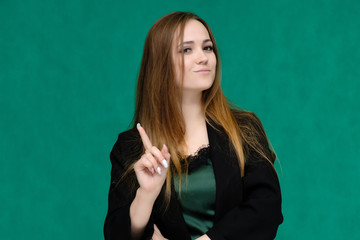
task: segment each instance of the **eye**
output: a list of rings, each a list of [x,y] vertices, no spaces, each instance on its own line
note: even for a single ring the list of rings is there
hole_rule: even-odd
[[[182,54],[186,54],[191,52],[192,49],[189,47],[184,47],[183,49],[179,49],[178,52]]]
[[[205,46],[204,49],[206,51],[213,51],[213,46]]]
[[[184,48],[182,52],[185,53],[190,53],[191,52],[191,48]]]

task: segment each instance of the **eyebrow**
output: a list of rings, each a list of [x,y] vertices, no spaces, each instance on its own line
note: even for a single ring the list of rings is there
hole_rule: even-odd
[[[188,44],[194,44],[194,41],[186,41],[184,42],[178,45],[180,46]],[[203,43],[212,42],[210,39],[205,39],[203,42]]]

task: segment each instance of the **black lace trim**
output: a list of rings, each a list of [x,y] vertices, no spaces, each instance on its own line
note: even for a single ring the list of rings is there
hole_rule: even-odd
[[[210,146],[208,145],[203,145],[193,154],[186,157],[186,158],[188,165],[188,174],[192,173],[194,171],[202,166],[206,165],[210,165],[209,159],[210,157]],[[186,164],[184,159],[181,160],[182,164],[183,170],[186,170]]]

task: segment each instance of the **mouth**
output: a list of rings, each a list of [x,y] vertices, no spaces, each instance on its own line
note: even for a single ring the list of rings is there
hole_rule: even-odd
[[[200,73],[209,73],[212,71],[208,69],[199,69],[201,70],[197,70],[193,72]]]

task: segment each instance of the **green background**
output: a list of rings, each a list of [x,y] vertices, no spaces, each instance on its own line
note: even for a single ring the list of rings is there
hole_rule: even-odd
[[[103,222],[107,211],[107,196],[110,174],[109,154],[119,132],[128,128],[133,115],[135,86],[145,37],[152,24],[160,17],[175,10],[192,11],[204,18],[211,26],[219,46],[223,64],[223,89],[228,98],[242,107],[258,114],[280,159],[281,167],[277,164],[282,189],[284,222],[280,227],[276,239],[360,239],[359,169],[360,119],[360,50],[360,1],[334,0],[292,0],[206,1],[105,1],[83,0],[39,1],[0,0],[0,138],[0,239],[102,239]]]

